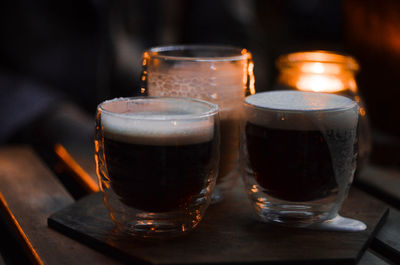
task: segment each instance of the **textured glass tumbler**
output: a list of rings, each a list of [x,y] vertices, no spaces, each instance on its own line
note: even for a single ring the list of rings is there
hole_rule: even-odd
[[[137,98],[119,98],[101,103],[97,108],[95,146],[95,156],[100,188],[104,195],[104,200],[112,219],[121,230],[140,238],[158,238],[178,236],[193,229],[199,224],[210,201],[218,172],[219,150],[219,127],[218,106],[205,101],[186,98],[139,97]]]
[[[247,97],[244,104],[245,117],[241,131],[240,158],[242,173],[247,191],[252,204],[258,215],[263,221],[279,223],[284,225],[304,227],[338,217],[338,212],[348,193],[356,169],[357,147],[358,106],[356,102],[342,96],[322,93],[291,91],[272,91],[257,94]],[[365,224],[352,219],[340,217],[340,220],[351,220],[353,226],[347,229],[356,231],[365,229]]]
[[[142,93],[151,96],[174,96],[199,98],[219,105],[221,126],[221,156],[216,189],[213,194],[213,202],[221,199],[224,192],[232,187],[237,177],[238,162],[239,122],[241,118],[241,105],[246,94],[254,94],[254,82],[253,65],[251,54],[244,49],[222,46],[188,45],[184,46],[169,46],[152,48],[144,52],[142,64]]]

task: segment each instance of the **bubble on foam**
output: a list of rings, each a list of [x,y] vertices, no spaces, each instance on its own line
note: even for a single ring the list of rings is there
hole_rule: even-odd
[[[184,145],[202,143],[212,140],[214,136],[214,120],[212,117],[208,117],[195,121],[191,121],[180,119],[175,119],[169,120],[167,115],[151,115],[151,119],[146,119],[146,115],[143,113],[139,115],[133,113],[121,115],[115,115],[104,112],[101,115],[101,122],[104,132],[105,137],[118,141],[135,144],[150,145]]]
[[[252,123],[278,129],[307,130],[349,129],[357,127],[358,113],[357,103],[348,98],[332,94],[295,91],[269,91],[255,94],[246,98],[245,102],[250,105],[257,108],[253,108],[247,105],[246,110],[247,120]]]
[[[245,71],[245,61],[236,63],[221,61],[223,62],[207,62],[201,63],[183,62],[167,69],[148,68],[148,92],[150,96],[164,96],[187,97],[192,97],[207,100],[219,105],[221,111],[224,111],[225,107],[236,103],[240,104],[244,97],[243,71]]]

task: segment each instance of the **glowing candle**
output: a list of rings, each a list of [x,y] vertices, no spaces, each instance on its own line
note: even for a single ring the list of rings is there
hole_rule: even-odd
[[[294,53],[283,56],[278,59],[277,64],[281,72],[279,79],[280,84],[284,84],[296,89],[304,91],[322,92],[333,93],[348,90],[354,93],[357,93],[357,86],[354,77],[356,72],[359,68],[357,62],[351,57],[324,51],[316,51],[312,52],[302,52]]]

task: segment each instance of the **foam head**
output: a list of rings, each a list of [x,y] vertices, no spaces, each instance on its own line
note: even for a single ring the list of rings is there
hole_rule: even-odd
[[[279,129],[297,130],[346,129],[350,129],[357,126],[358,116],[358,106],[356,102],[348,98],[332,94],[295,91],[288,91],[274,91],[258,93],[245,99],[245,107],[247,120],[252,123],[262,126]]]
[[[154,103],[150,106],[138,102],[123,99],[106,102],[102,104],[101,123],[105,137],[117,141],[134,144],[151,145],[184,145],[201,143],[212,140],[214,136],[214,122],[215,116],[211,115],[207,115],[208,108],[202,103],[186,99],[162,98],[153,98]]]
[[[205,99],[218,104],[221,109],[231,105],[233,101],[243,101],[244,95],[243,72],[247,61],[244,60],[233,63],[229,61],[207,62],[182,62],[170,68],[149,68],[148,73],[148,92],[150,96],[168,96],[191,97]]]

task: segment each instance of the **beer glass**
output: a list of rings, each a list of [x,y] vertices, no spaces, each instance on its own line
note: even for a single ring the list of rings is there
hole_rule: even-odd
[[[241,105],[246,94],[255,94],[254,83],[253,64],[251,55],[246,49],[242,49],[224,46],[185,45],[181,46],[171,46],[151,48],[143,53],[142,93],[152,96],[173,96],[198,98],[218,104],[220,112],[221,130],[221,156],[216,189],[213,194],[213,202],[221,199],[225,191],[232,187],[236,180],[238,161],[239,124],[241,113]]]
[[[138,237],[147,238],[176,236],[188,232],[197,226],[210,202],[218,172],[219,150],[219,125],[218,106],[201,100],[185,98],[138,97],[136,98],[119,98],[103,102],[97,107],[95,146],[95,157],[100,188],[104,195],[104,200],[112,219],[120,229]]]
[[[357,141],[358,107],[357,103],[346,97],[330,94],[310,92],[290,91],[271,91],[256,94],[246,98],[244,104],[244,120],[241,128],[240,157],[242,173],[246,188],[253,207],[260,218],[264,221],[278,223],[290,226],[305,227],[328,220],[339,220],[338,211],[346,197],[355,172],[357,155]],[[340,218],[340,220],[354,221],[348,229],[353,231],[365,229],[365,225],[358,220]]]

